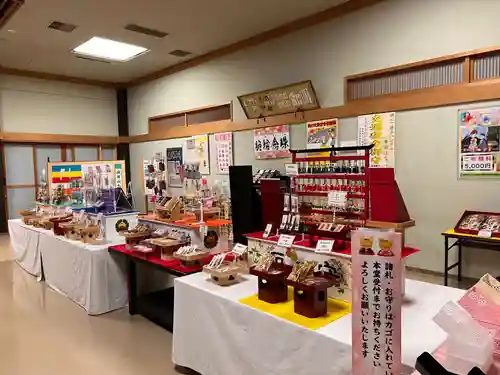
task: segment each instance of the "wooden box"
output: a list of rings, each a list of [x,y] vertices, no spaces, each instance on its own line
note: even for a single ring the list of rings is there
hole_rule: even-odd
[[[314,276],[316,277],[308,278],[302,282],[296,282],[287,279],[285,282],[294,288],[294,309],[295,313],[311,318],[318,318],[327,314],[327,302],[328,300],[327,289],[337,284],[333,278],[321,277]]]
[[[175,253],[173,257],[180,260],[182,265],[183,266],[187,268],[196,267],[201,267],[203,264],[203,259],[207,258],[207,257],[210,253],[207,251],[200,251],[202,252],[197,252],[193,254],[187,255],[182,255]]]
[[[260,271],[253,267],[250,269],[250,273],[258,277],[258,298],[263,301],[274,304],[288,301],[288,290],[285,281],[286,277],[290,274],[292,268],[280,263],[281,264],[274,264],[269,271]]]
[[[221,266],[214,269],[207,266],[204,266],[203,270],[210,275],[211,280],[217,284],[223,286],[228,286],[238,282],[238,278],[239,268],[238,266],[230,263],[223,263]]]

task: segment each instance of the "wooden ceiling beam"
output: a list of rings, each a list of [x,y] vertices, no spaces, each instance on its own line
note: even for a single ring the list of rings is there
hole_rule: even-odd
[[[33,78],[41,79],[45,80],[58,81],[70,83],[87,85],[113,89],[120,88],[124,87],[124,84],[82,78],[62,75],[41,72],[8,68],[0,66],[0,74],[10,75]]]
[[[251,37],[212,51],[158,71],[130,81],[127,84],[128,87],[138,85],[170,75],[208,62],[221,57],[249,48],[303,29],[308,28],[327,21],[344,16],[381,2],[385,0],[349,0],[341,4],[311,15],[290,22],[275,28],[258,34]]]
[[[7,23],[18,10],[20,9],[23,4],[24,6],[24,0],[7,0],[2,7],[1,5],[0,8],[0,29],[7,24]]]

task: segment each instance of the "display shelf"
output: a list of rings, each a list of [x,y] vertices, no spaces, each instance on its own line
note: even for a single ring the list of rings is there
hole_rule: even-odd
[[[314,162],[319,161],[317,162],[326,161],[334,161],[332,162],[338,161],[359,160],[365,160],[365,156],[363,155],[343,155],[341,156],[336,156],[314,157],[296,158],[295,157],[294,162],[300,163],[298,162]],[[325,152],[325,150],[323,150],[320,152]],[[308,150],[309,153],[312,150]],[[327,149],[326,149],[327,152],[329,150]],[[291,152],[293,152],[292,149]]]
[[[320,196],[320,197],[324,196],[328,196],[329,191],[324,191],[326,192],[321,191],[323,192],[300,192],[292,193],[301,196]],[[348,193],[346,197],[348,199],[365,199],[368,197],[364,194],[354,194]]]
[[[312,174],[306,173],[308,174],[299,174],[293,177],[299,178],[316,179],[337,179],[358,180],[365,180],[365,178],[364,174],[359,174],[337,173],[327,173],[321,174],[323,173]]]
[[[314,209],[314,208],[310,210],[310,213],[325,214],[332,214],[332,216],[334,212],[333,209]],[[351,216],[360,216],[364,215],[362,213],[341,211],[335,211],[335,214],[338,216],[348,215]]]

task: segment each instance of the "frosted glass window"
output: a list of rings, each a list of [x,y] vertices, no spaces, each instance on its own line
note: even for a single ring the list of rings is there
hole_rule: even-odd
[[[98,150],[97,146],[75,146],[75,161],[94,161],[98,160]]]
[[[61,150],[60,146],[56,145],[36,145],[36,157],[37,161],[36,163],[38,180],[37,183],[41,183],[42,172],[45,168],[46,174],[48,171],[47,164],[49,158],[51,162],[58,162],[62,161],[61,158]]]
[[[11,219],[20,217],[17,212],[20,210],[28,209],[34,207],[35,197],[35,188],[13,188],[11,189],[7,189],[7,203],[8,207],[9,219]]]
[[[15,144],[6,144],[5,147],[6,181],[7,185],[31,185],[35,184],[34,179],[33,153],[31,145]]]
[[[108,161],[111,160],[115,160],[115,157],[114,152],[115,148],[114,147],[110,148],[106,147],[105,149],[103,146],[102,151],[102,160]]]

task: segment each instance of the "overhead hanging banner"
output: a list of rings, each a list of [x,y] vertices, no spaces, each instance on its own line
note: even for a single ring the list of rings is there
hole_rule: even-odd
[[[358,117],[358,135],[357,140],[359,146],[374,145],[370,152],[370,167],[379,168],[395,168],[395,111],[388,113],[384,113],[361,116]],[[360,154],[365,152],[361,150]]]
[[[329,119],[320,121],[310,122],[306,124],[307,138],[307,149],[313,149],[326,148],[333,147],[338,145],[338,119]],[[315,156],[327,156],[330,154],[328,152],[314,155]]]
[[[352,353],[353,375],[390,375],[402,374],[401,346],[402,269],[401,248],[401,233],[363,229],[359,229],[352,232],[352,269],[353,285],[352,314]]]
[[[459,176],[490,177],[500,177],[500,107],[485,108],[459,111],[459,151],[458,158]]]
[[[214,134],[216,145],[216,154],[217,174],[229,174],[229,168],[233,163],[232,138],[232,132],[226,132],[224,133],[220,133]]]
[[[289,125],[281,125],[279,126],[262,128],[258,129],[254,129],[254,151],[256,159],[262,159],[285,158],[290,156],[290,140]]]

